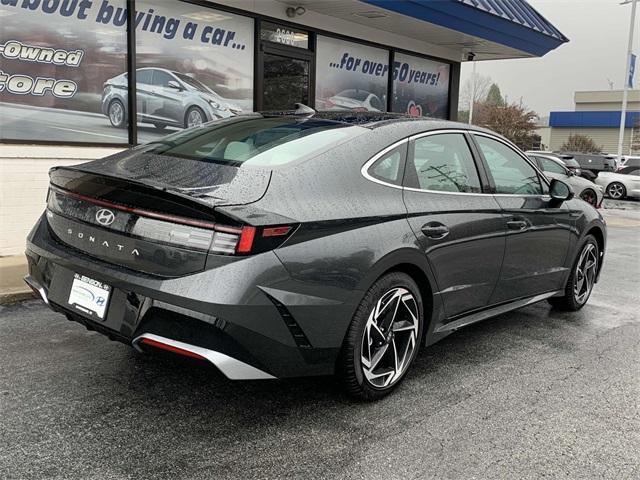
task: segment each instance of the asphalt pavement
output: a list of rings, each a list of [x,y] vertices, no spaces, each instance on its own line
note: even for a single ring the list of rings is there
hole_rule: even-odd
[[[403,384],[394,394],[377,403],[355,403],[343,395],[331,377],[259,382],[230,382],[211,368],[176,358],[142,355],[49,311],[38,300],[0,308],[0,479],[126,479],[130,478],[215,479],[291,478],[310,479],[429,479],[640,478],[640,287],[640,210],[638,202],[607,202],[617,208],[604,211],[610,229],[604,270],[587,306],[578,313],[559,313],[544,302],[470,326],[421,352]]]

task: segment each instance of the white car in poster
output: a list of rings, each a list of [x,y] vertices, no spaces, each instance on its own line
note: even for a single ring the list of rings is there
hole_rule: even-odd
[[[325,106],[327,110],[341,110],[364,111],[385,111],[384,102],[376,95],[365,90],[355,89],[348,89],[342,91],[331,97],[325,100]]]
[[[613,199],[622,199],[627,197],[640,198],[640,168],[625,174],[610,172],[600,172],[595,180],[595,183],[603,187],[607,196]]]

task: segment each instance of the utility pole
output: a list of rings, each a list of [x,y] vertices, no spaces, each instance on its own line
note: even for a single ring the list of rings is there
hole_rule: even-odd
[[[627,54],[625,58],[626,60],[623,95],[621,115],[617,156],[617,161],[620,162],[622,154],[627,105],[629,84],[629,80],[631,64],[631,59],[633,52],[633,42],[635,23],[635,19],[637,0],[631,0],[632,6],[630,22],[628,45]],[[627,0],[621,4],[628,4],[630,0]]]

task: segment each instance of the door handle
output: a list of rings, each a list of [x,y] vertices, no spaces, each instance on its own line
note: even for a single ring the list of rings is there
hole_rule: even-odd
[[[511,220],[506,222],[509,229],[514,230],[523,230],[527,228],[528,227],[528,223],[526,221],[522,220]]]
[[[430,238],[437,239],[443,238],[449,234],[449,228],[443,224],[435,223],[430,223],[423,226],[421,230],[426,236]]]

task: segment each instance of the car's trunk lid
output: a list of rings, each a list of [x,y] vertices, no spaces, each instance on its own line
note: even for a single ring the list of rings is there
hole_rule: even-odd
[[[263,196],[268,186],[271,172],[267,170],[249,169],[192,160],[148,154],[126,153],[75,166],[53,168],[50,173],[51,187],[48,200],[47,219],[50,229],[58,240],[86,254],[104,261],[147,273],[164,276],[179,276],[205,269],[208,253],[233,254],[233,244],[243,224],[235,219],[216,211],[217,206],[243,205],[254,202]]]

